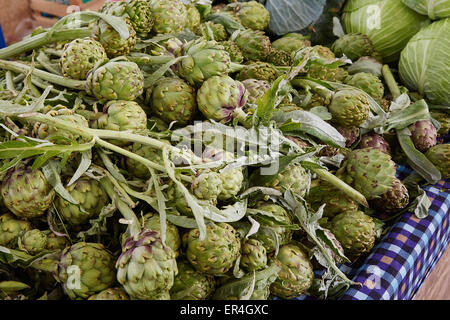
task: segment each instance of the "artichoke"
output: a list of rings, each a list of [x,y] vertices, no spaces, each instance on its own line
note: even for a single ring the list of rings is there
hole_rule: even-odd
[[[382,195],[378,198],[374,199],[371,203],[374,207],[387,213],[394,213],[399,211],[403,209],[408,205],[409,201],[409,196],[407,188],[404,185],[399,179],[395,178],[394,183],[391,189]]]
[[[118,259],[116,264],[117,272],[117,280],[123,286],[125,290],[132,299],[147,300],[166,299],[170,299],[169,292],[174,282],[174,278],[178,272],[175,258],[175,254],[169,246],[163,245],[158,232],[145,229],[134,238],[129,238],[123,246],[122,253]]]
[[[294,244],[286,244],[280,248],[279,252],[276,258],[282,269],[278,273],[278,277],[270,288],[271,293],[277,296],[287,299],[291,299],[304,293],[312,284],[314,276],[312,265],[306,253],[298,246]]]
[[[276,40],[272,43],[272,48],[285,51],[290,53],[291,54],[292,54],[299,50],[310,46],[311,42],[305,37],[300,34],[296,33],[289,33]]]
[[[445,112],[441,112],[433,110],[431,111],[430,112],[431,116],[438,121],[441,125],[440,130],[439,128],[438,135],[440,136],[444,136],[449,133],[450,129],[450,118],[449,114]]]
[[[197,93],[197,100],[198,108],[206,118],[225,123],[231,121],[237,112],[242,112],[242,107],[246,104],[248,95],[244,86],[241,82],[235,80],[228,76],[213,76],[204,82]]]
[[[367,36],[361,33],[350,33],[342,36],[334,42],[331,48],[335,55],[339,57],[345,56],[353,61],[366,56],[372,56],[375,50],[371,41]]]
[[[241,51],[245,59],[251,61],[265,61],[270,52],[271,47],[271,43],[269,38],[261,31],[256,31],[250,29],[234,32],[230,40],[234,41]]]
[[[377,103],[381,104],[384,94],[384,88],[383,84],[379,78],[375,75],[371,73],[360,72],[353,75],[349,76],[345,79],[345,84],[356,87],[362,90],[372,97]]]
[[[267,58],[267,62],[277,66],[291,66],[293,62],[292,56],[289,52],[282,50],[271,48],[270,52]]]
[[[52,205],[55,194],[55,192],[51,186],[47,181],[43,173],[39,169],[23,168],[19,168],[10,170],[2,183],[1,190],[2,195],[5,206],[13,213],[20,218],[34,218],[43,215],[48,208]]]
[[[57,275],[63,287],[65,294],[71,299],[86,299],[93,295],[106,289],[115,283],[115,275],[114,260],[112,254],[107,251],[103,245],[99,243],[93,243],[79,242],[63,250],[60,256]]]
[[[336,237],[344,249],[344,252],[351,257],[356,257],[364,253],[368,252],[373,248],[376,238],[376,231],[375,224],[372,218],[359,211],[346,211],[334,217],[331,221],[329,226],[331,231]]]
[[[181,240],[180,235],[178,229],[175,225],[168,221],[166,221],[165,241],[165,245],[171,248],[175,254],[175,256],[178,256],[181,244]],[[160,216],[157,214],[148,213],[143,218],[143,228],[149,229],[158,233],[158,237],[161,237],[160,233],[161,231],[161,223]]]
[[[201,17],[199,12],[195,6],[194,4],[190,4],[186,5],[186,12],[187,18],[185,27],[193,32],[196,32],[201,22]]]
[[[129,19],[130,22],[133,28],[140,37],[146,38],[150,32],[153,26],[153,21],[151,9],[147,0],[133,0],[129,1],[106,2],[99,12]]]
[[[242,267],[249,271],[256,271],[265,268],[267,265],[267,257],[266,250],[263,244],[259,241],[255,239],[251,239],[243,241],[241,251],[241,258],[240,263]]]
[[[118,287],[114,288],[109,288],[102,291],[94,295],[90,296],[88,300],[130,300],[128,296],[124,290],[121,288]]]
[[[12,214],[8,213],[0,215],[0,246],[14,247],[18,240],[19,236],[25,232],[32,230],[32,226],[28,221],[16,219]]]
[[[362,92],[354,89],[343,88],[335,93],[328,108],[333,117],[332,121],[345,127],[351,127],[360,126],[369,117],[370,107],[369,102]]]
[[[187,12],[186,8],[183,3],[179,0],[148,0],[149,5],[151,10],[154,21],[153,32],[159,34],[167,34],[179,32],[184,29],[188,22]]]
[[[335,126],[335,128],[346,140],[346,147],[349,148],[358,140],[360,133],[360,129],[357,127],[350,127],[348,128],[340,126]]]
[[[175,300],[206,300],[213,294],[215,287],[215,281],[213,276],[197,272],[188,262],[182,261],[177,261],[178,273],[174,280],[174,284],[170,291],[171,298]]]
[[[425,155],[428,159],[438,168],[441,173],[443,179],[450,179],[450,144],[440,144],[429,148]]]
[[[67,187],[66,190],[78,204],[74,204],[64,199],[60,196],[56,197],[55,206],[62,218],[72,226],[79,226],[87,223],[91,219],[98,217],[103,207],[107,205],[109,201],[109,199],[106,193],[98,181],[87,176],[83,176],[74,183]]]
[[[378,149],[371,148],[353,150],[346,158],[337,172],[337,176],[360,192],[369,200],[374,199],[392,188],[394,182],[396,171],[395,163],[391,159],[389,155],[384,153]]]
[[[158,164],[163,164],[162,152],[158,149],[156,149],[150,146],[137,143],[133,143],[131,150],[134,154],[138,155]],[[131,158],[127,157],[125,161],[126,161],[126,167],[128,172],[132,175],[138,178],[147,180],[151,178],[150,172],[147,166],[142,163]]]
[[[264,30],[268,27],[270,20],[270,14],[268,10],[263,5],[256,1],[248,1],[250,2],[233,3],[228,5],[225,10],[233,12],[237,17],[240,21],[243,26],[248,29],[259,30]]]
[[[411,138],[415,146],[418,150],[422,152],[426,152],[426,151],[437,143],[437,130],[429,120],[420,120],[409,126],[411,133]]]
[[[190,41],[183,46],[182,55],[187,57],[181,59],[174,67],[175,72],[181,77],[187,81],[192,85],[196,84],[200,84],[211,77],[216,76],[225,75],[229,73],[231,66],[230,56],[219,43],[212,41],[206,41],[200,37],[199,39]]]
[[[309,67],[307,75],[308,77],[325,81],[339,82],[343,82],[348,76],[348,72],[342,68],[338,67],[334,67],[333,65],[311,64]]]
[[[72,141],[76,141],[80,143],[87,143],[88,139],[80,136],[74,133],[60,129],[54,126],[43,123],[38,123],[40,124],[35,124],[37,128],[37,136],[42,139],[46,139],[50,141],[56,141],[61,144],[68,144]],[[76,127],[81,127],[88,128],[90,123],[81,115],[77,114],[59,114],[54,116],[55,118],[66,121],[70,122]],[[63,141],[65,140],[60,137],[68,139],[67,141]]]
[[[58,250],[62,250],[71,245],[70,244],[70,243],[66,237],[62,236],[58,236],[54,233],[50,233],[47,235],[47,239],[46,250],[52,250],[50,251]]]
[[[267,254],[270,254],[276,250],[276,242],[273,235],[277,236],[279,245],[283,245],[292,240],[293,231],[285,226],[292,225],[293,221],[291,215],[281,206],[271,203],[266,203],[262,202],[257,204],[255,209],[267,212],[271,214],[270,217],[278,222],[278,224],[268,219],[259,219],[258,214],[254,217],[264,228],[260,228],[257,233],[251,237],[261,242],[266,250]]]
[[[38,229],[34,229],[27,231],[19,237],[18,243],[18,247],[32,255],[36,255],[46,249],[47,243],[47,235],[43,232]]]
[[[136,36],[136,32],[133,27],[129,19],[124,19],[128,26],[129,33],[129,37],[125,39],[110,25],[102,19],[99,19],[94,25],[92,29],[92,38],[100,43],[104,48],[106,53],[109,58],[113,58],[127,55],[136,45],[137,40]]]
[[[267,81],[261,80],[251,79],[247,79],[242,81],[248,93],[248,98],[247,102],[252,104],[256,104],[258,98],[262,98],[267,91],[271,88],[271,86]]]
[[[91,38],[84,38],[82,39],[76,39],[65,45],[61,56],[60,63],[62,74],[66,77],[78,80],[85,80],[89,71],[97,64],[106,62],[108,58],[102,45]]]
[[[186,248],[186,256],[189,261],[198,272],[204,273],[215,276],[222,275],[232,268],[236,259],[239,255],[240,249],[240,243],[235,230],[232,226],[226,223],[211,223],[206,226],[206,236],[204,240],[200,240],[200,233],[199,229],[192,229],[183,236],[183,242]]]
[[[326,217],[333,217],[338,214],[345,211],[356,211],[358,208],[358,204],[344,193],[333,186],[327,182],[320,180],[312,180],[309,192],[306,198],[307,201],[313,209],[317,211],[322,204],[326,204],[323,210],[323,215]]]
[[[238,63],[242,63],[244,60],[244,56],[243,56],[241,51],[237,45],[232,41],[223,41],[219,44],[223,46],[225,51],[227,51],[230,57],[231,62]]]
[[[373,133],[369,133],[362,136],[359,145],[360,148],[374,148],[378,149],[384,153],[389,154],[390,156],[391,152],[390,147],[388,143],[383,137],[383,136]]]
[[[302,197],[306,194],[309,182],[309,176],[306,170],[299,164],[290,164],[280,172],[276,176],[273,180],[268,183],[266,183],[266,187],[270,187],[282,191],[289,190],[294,193]]]
[[[192,186],[193,193],[196,197],[200,199],[211,200],[215,202],[217,201],[217,198],[221,191],[220,185],[222,184],[221,175],[215,172],[210,172],[206,171],[208,172],[203,172],[198,175],[193,181]]]
[[[207,40],[224,41],[228,39],[228,34],[225,28],[222,24],[216,23],[218,24],[211,22],[213,21],[208,21],[201,23],[198,29],[197,34],[201,36],[205,39]]]
[[[325,60],[330,61],[334,61],[336,58],[335,54],[327,47],[325,47],[320,45],[316,45],[310,48],[310,55],[313,57],[318,57]]]
[[[145,112],[137,102],[117,100],[115,101],[111,101],[104,105],[103,114],[97,119],[93,125],[94,128],[118,131],[129,131],[133,133],[142,134],[146,132],[147,128],[147,117]],[[112,140],[114,143],[120,145],[125,145],[129,144],[129,141]]]
[[[197,107],[196,98],[196,92],[194,88],[190,86],[184,81],[178,78],[162,78],[156,82],[151,92],[151,110],[159,117],[166,122],[170,123],[177,120],[177,125],[184,126],[192,122],[195,116]]]
[[[219,200],[224,201],[230,199],[238,194],[242,187],[244,181],[244,177],[242,172],[242,168],[238,167],[238,168],[227,169],[222,171],[219,176],[221,182],[219,185],[219,189],[220,191],[218,197]]]
[[[247,79],[251,79],[262,80],[270,83],[276,80],[278,73],[274,66],[268,63],[262,62],[256,62],[258,63],[253,63],[245,66],[241,69],[237,77],[238,80],[242,81]]]
[[[134,100],[143,93],[144,81],[144,76],[138,65],[133,62],[125,61],[111,61],[91,71],[88,76],[86,83],[86,88],[87,93],[94,96],[102,102],[114,100],[123,100],[132,101]]]

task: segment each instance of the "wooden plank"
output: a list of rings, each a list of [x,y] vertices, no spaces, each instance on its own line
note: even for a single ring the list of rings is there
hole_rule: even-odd
[[[66,15],[68,6],[63,4],[44,0],[31,0],[30,5],[32,10],[38,11],[53,15],[58,17],[62,17]]]
[[[412,300],[450,300],[450,245],[443,254],[439,261],[425,280]]]

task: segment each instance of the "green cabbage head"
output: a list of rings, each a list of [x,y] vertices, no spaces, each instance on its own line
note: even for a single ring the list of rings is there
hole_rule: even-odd
[[[343,10],[342,20],[346,33],[362,33],[367,35],[373,43],[375,49],[382,57],[384,62],[389,62],[396,61],[399,57],[401,51],[406,45],[411,37],[417,33],[424,25],[429,24],[428,17],[421,15],[408,7],[399,0],[348,0]]]
[[[450,17],[450,0],[402,0],[402,2],[417,12],[423,15],[428,15],[432,20],[436,20],[442,18]]]
[[[418,92],[425,95],[431,103],[450,106],[450,25],[450,18],[446,18],[435,22],[424,28],[411,39],[402,52],[399,64],[399,73],[403,84],[407,86],[410,90]]]

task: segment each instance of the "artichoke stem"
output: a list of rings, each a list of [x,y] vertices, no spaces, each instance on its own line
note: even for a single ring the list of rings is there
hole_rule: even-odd
[[[399,87],[388,65],[384,65],[382,68],[382,72],[385,82],[387,85],[395,101],[401,94]]]
[[[48,32],[41,33],[13,44],[7,47],[0,50],[0,59],[4,59],[19,55],[20,54],[45,45],[49,43],[60,41],[71,40],[79,38],[89,37],[91,34],[91,28],[74,28],[76,29],[62,30],[58,31]]]
[[[331,101],[334,94],[334,92],[319,84],[313,81],[304,79],[295,79],[290,81],[293,86],[300,87],[307,89],[309,88],[319,95],[324,98],[328,101]]]
[[[230,73],[233,73],[237,72],[241,70],[246,66],[244,65],[239,64],[232,62],[231,61],[230,68]]]
[[[13,61],[0,60],[0,68],[11,71],[16,72],[23,73],[27,73],[31,71],[33,75],[37,77],[55,84],[59,85],[73,89],[80,90],[84,90],[85,85],[85,81],[82,81],[64,78],[65,77],[57,75],[41,70],[37,69],[22,63]]]
[[[244,127],[248,129],[252,127],[251,121],[248,121],[247,119],[247,115],[242,109],[238,108],[234,110],[233,114],[233,118],[237,119]]]
[[[310,169],[314,172],[323,180],[328,182],[337,188],[342,191],[352,199],[365,207],[369,207],[368,203],[365,197],[359,192],[331,173],[323,169]]]
[[[147,65],[162,64],[167,63],[175,59],[174,58],[174,57],[169,55],[165,56],[160,56],[142,55],[130,55],[126,57],[131,61],[141,65]]]

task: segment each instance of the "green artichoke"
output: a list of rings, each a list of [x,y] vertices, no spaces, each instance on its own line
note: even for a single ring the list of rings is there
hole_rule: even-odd
[[[441,173],[443,179],[450,179],[450,144],[438,144],[438,145],[431,147],[425,154],[428,159],[438,168]]]
[[[392,188],[396,172],[395,164],[389,155],[384,153],[378,149],[371,148],[353,150],[346,158],[337,172],[337,176],[360,192],[369,200],[374,199]]]
[[[150,7],[148,1],[144,0],[133,0],[129,1],[106,2],[99,12],[103,13],[108,14],[124,18],[128,18],[133,28],[140,37],[146,38],[150,32],[153,26],[152,12]]]
[[[0,215],[0,246],[14,247],[15,249],[19,236],[25,232],[32,230],[32,226],[28,221],[16,219],[12,214],[8,213]]]
[[[270,187],[282,191],[289,190],[294,193],[302,197],[306,194],[309,182],[309,176],[307,172],[301,165],[297,164],[290,164],[280,172],[276,176],[273,180],[266,184],[266,187]]]
[[[437,143],[437,130],[429,120],[421,120],[412,124],[408,127],[411,132],[411,138],[415,146],[418,150],[422,152],[426,152],[426,151]]]
[[[244,86],[241,82],[235,80],[228,76],[213,76],[204,82],[197,93],[197,100],[198,108],[206,118],[225,123],[231,121],[237,112],[242,111],[243,106],[246,104],[248,95]]]
[[[83,176],[74,183],[67,187],[66,190],[78,204],[74,204],[64,199],[60,196],[56,197],[55,206],[62,218],[72,226],[79,226],[88,223],[90,219],[98,217],[103,207],[109,203],[109,199],[106,193],[98,181],[87,176]]]
[[[252,104],[256,104],[257,100],[257,99],[262,98],[267,91],[271,88],[271,86],[267,81],[261,80],[251,79],[247,79],[242,81],[248,93],[248,98],[247,102]]]
[[[238,64],[243,62],[244,60],[244,56],[243,56],[241,51],[237,45],[232,41],[223,41],[219,43],[223,46],[225,51],[227,51],[230,57],[231,62],[238,63]]]
[[[108,288],[115,283],[115,276],[114,259],[111,253],[105,249],[103,245],[99,243],[93,243],[79,242],[63,250],[60,256],[57,275],[63,287],[65,294],[71,299],[87,299],[91,296]]]
[[[379,78],[375,75],[371,73],[360,72],[353,75],[349,76],[345,79],[345,84],[356,87],[362,90],[371,96],[374,100],[380,104],[384,95],[384,88],[383,84]]]
[[[171,298],[175,300],[206,300],[213,294],[215,287],[215,281],[213,276],[197,272],[188,262],[182,261],[177,261],[178,273],[174,280],[174,284],[170,291]]]
[[[243,26],[248,29],[259,30],[264,30],[268,27],[270,20],[270,14],[268,10],[263,5],[256,1],[251,1],[247,2],[234,3],[228,4],[225,10],[233,12],[237,17],[240,21]]]
[[[166,238],[165,240],[165,244],[172,249],[177,258],[181,244],[181,240],[180,235],[178,229],[175,225],[168,221],[166,221],[166,229],[165,234]],[[158,232],[158,236],[161,237],[160,233],[161,231],[161,223],[160,216],[157,214],[147,213],[143,218],[143,227],[147,229]]]
[[[192,85],[196,84],[200,84],[204,81],[214,76],[226,75],[230,72],[231,64],[230,56],[219,43],[212,41],[206,41],[200,37],[199,39],[190,41],[183,46],[182,55],[187,57],[181,59],[174,67],[175,72],[181,77],[187,81]]]
[[[241,81],[251,79],[262,80],[271,83],[278,77],[278,73],[274,66],[268,63],[263,62],[251,63],[253,64],[246,65],[241,69],[237,77],[237,79]]]
[[[205,39],[207,40],[222,41],[226,41],[228,38],[228,34],[225,28],[222,24],[218,24],[214,23],[211,21],[208,21],[201,23],[198,29],[197,34],[201,36]]]
[[[245,59],[251,61],[265,61],[270,52],[271,47],[271,43],[269,38],[261,31],[257,31],[249,29],[246,30],[234,32],[230,40],[234,41],[241,51]]]
[[[192,122],[195,116],[197,107],[196,96],[196,92],[194,88],[190,86],[184,81],[178,78],[163,78],[158,80],[152,89],[151,94],[151,110],[159,117],[166,122],[169,123],[176,121],[179,126],[184,126]]]
[[[306,253],[298,246],[294,244],[286,244],[280,248],[279,252],[276,258],[282,269],[278,273],[278,277],[270,288],[271,293],[277,296],[287,299],[291,299],[304,293],[312,284],[314,276],[312,265]]]
[[[61,70],[64,76],[70,78],[78,80],[85,80],[89,71],[98,63],[106,62],[108,58],[102,45],[91,38],[84,38],[82,39],[76,39],[65,45],[60,61]]]
[[[97,119],[93,125],[94,128],[118,131],[127,131],[138,134],[142,134],[146,132],[147,128],[147,117],[145,112],[139,104],[133,101],[127,101],[117,100],[115,101],[111,101],[106,104],[103,109],[103,114]],[[120,145],[125,145],[129,144],[129,141],[112,140],[113,143]]]
[[[175,254],[169,246],[163,245],[158,232],[145,229],[134,238],[129,238],[123,246],[122,253],[118,259],[116,264],[117,272],[117,280],[123,286],[125,290],[132,299],[147,300],[166,299],[170,299],[169,290],[173,287],[174,279],[178,272],[175,258]]]
[[[310,55],[313,57],[318,57],[322,59],[324,59],[328,61],[332,61],[336,59],[336,57],[334,53],[327,47],[325,47],[320,45],[316,45],[310,48]]]
[[[1,190],[2,195],[5,206],[13,213],[20,218],[34,218],[43,215],[48,208],[52,205],[55,194],[55,192],[51,186],[47,181],[43,173],[39,169],[23,168],[19,168],[10,170],[2,183]]]
[[[194,4],[187,4],[186,7],[187,16],[186,25],[185,27],[190,30],[194,32],[196,32],[201,22],[201,17],[199,12],[195,6]]]
[[[192,186],[193,193],[197,198],[202,199],[208,200],[217,201],[217,198],[221,191],[220,187],[222,183],[221,176],[220,174],[212,171],[207,171],[199,174],[193,181]]]
[[[162,165],[164,161],[163,162],[162,154],[161,150],[154,148],[150,146],[137,143],[134,143],[131,148],[131,152],[142,157],[146,158],[146,159]],[[126,161],[126,167],[128,172],[132,175],[138,178],[147,180],[151,177],[149,169],[142,163],[131,158],[127,157],[125,161]],[[170,143],[167,141],[168,145]]]
[[[51,232],[47,234],[47,239],[46,250],[54,251],[55,250],[62,250],[71,245],[70,244],[70,243],[66,237],[62,236],[58,236],[52,232]]]
[[[123,100],[132,101],[134,100],[143,93],[144,81],[144,76],[137,64],[127,61],[111,61],[91,71],[88,76],[86,83],[86,88],[87,93],[94,96],[102,102],[105,102],[113,100]]]
[[[362,136],[359,145],[360,148],[374,148],[378,149],[383,152],[390,155],[391,153],[390,147],[388,143],[383,137],[383,136],[373,133],[369,133]]]
[[[345,69],[331,65],[311,64],[308,69],[307,76],[311,78],[325,81],[342,82],[348,77],[348,73]]]
[[[154,21],[153,32],[157,34],[167,34],[179,32],[184,29],[188,22],[187,12],[186,8],[183,3],[179,0],[148,0],[149,5],[151,10]]]
[[[106,53],[109,58],[113,58],[127,55],[136,45],[137,40],[136,36],[136,32],[133,27],[129,19],[124,19],[128,26],[129,33],[129,37],[125,39],[110,25],[102,19],[100,19],[93,25],[92,32],[92,38],[100,43],[104,48]]]
[[[345,254],[351,257],[356,257],[364,253],[368,252],[373,248],[376,238],[376,231],[375,224],[372,218],[359,211],[346,211],[334,217],[331,221],[329,226],[331,231],[336,237],[344,249]]]
[[[343,36],[336,40],[333,44],[331,48],[335,55],[339,57],[345,56],[353,61],[365,56],[372,56],[375,50],[371,41],[367,36],[361,33],[351,33]]]
[[[345,211],[356,211],[358,208],[358,204],[344,193],[336,188],[330,184],[322,180],[313,180],[311,183],[310,190],[306,198],[307,202],[312,206],[313,210],[318,210],[321,205],[326,204],[323,213],[325,217],[333,217],[338,214]]]
[[[430,111],[431,116],[438,121],[441,125],[437,135],[444,136],[449,133],[450,129],[450,118],[449,114],[445,112],[440,112],[435,110],[431,110],[433,111]]]
[[[334,95],[328,108],[333,117],[332,121],[345,127],[351,127],[360,126],[369,117],[370,107],[369,102],[362,92],[354,89],[345,88],[337,91]]]
[[[270,52],[267,58],[267,62],[277,66],[291,66],[293,62],[292,56],[289,52],[282,50],[271,48]]]
[[[86,143],[88,139],[85,138],[71,132],[60,129],[54,126],[43,123],[39,123],[37,130],[37,136],[42,139],[46,139],[50,141],[56,140],[60,144],[68,144],[74,141],[81,143]],[[55,118],[66,121],[71,122],[75,126],[89,128],[89,123],[86,118],[81,115],[77,114],[60,114],[54,116]],[[68,139],[68,141],[65,141],[60,137]]]
[[[311,46],[311,43],[306,37],[296,33],[289,33],[276,40],[272,43],[272,48],[285,51],[290,53],[292,54],[301,49]]]
[[[264,228],[260,228],[257,233],[251,237],[261,242],[266,250],[267,254],[270,254],[276,250],[276,242],[273,235],[276,235],[280,246],[285,244],[292,240],[293,230],[285,227],[285,226],[294,224],[291,215],[281,206],[271,203],[259,202],[255,208],[255,209],[267,212],[271,214],[271,218],[277,221],[278,223],[273,222],[269,219],[260,219],[258,215],[254,217]]]
[[[267,266],[267,257],[266,250],[262,242],[255,239],[250,239],[248,240],[244,240],[242,244],[241,253],[240,265],[248,271],[255,271],[263,269]]]
[[[89,297],[88,301],[89,300],[130,300],[128,296],[124,290],[121,288],[118,287],[114,288],[109,288],[102,291]]]
[[[371,203],[374,207],[387,213],[394,213],[399,211],[405,208],[409,203],[409,196],[407,188],[404,185],[399,179],[395,178],[393,186],[390,190],[383,194],[378,198],[374,199]]]
[[[241,189],[244,181],[244,177],[242,172],[242,168],[238,167],[238,168],[227,169],[222,171],[220,174],[220,178],[221,182],[219,186],[220,192],[218,196],[218,200],[225,201],[237,195]]]
[[[200,240],[200,233],[199,229],[192,229],[183,236],[183,242],[186,248],[186,256],[189,261],[198,272],[204,273],[217,276],[225,273],[233,267],[235,261],[239,255],[240,247],[240,243],[235,230],[232,226],[226,223],[211,223],[206,226],[206,236],[204,240]]]
[[[43,232],[38,229],[34,229],[27,231],[19,237],[18,244],[19,249],[23,250],[27,252],[32,255],[36,255],[46,249],[47,243],[47,235]]]

